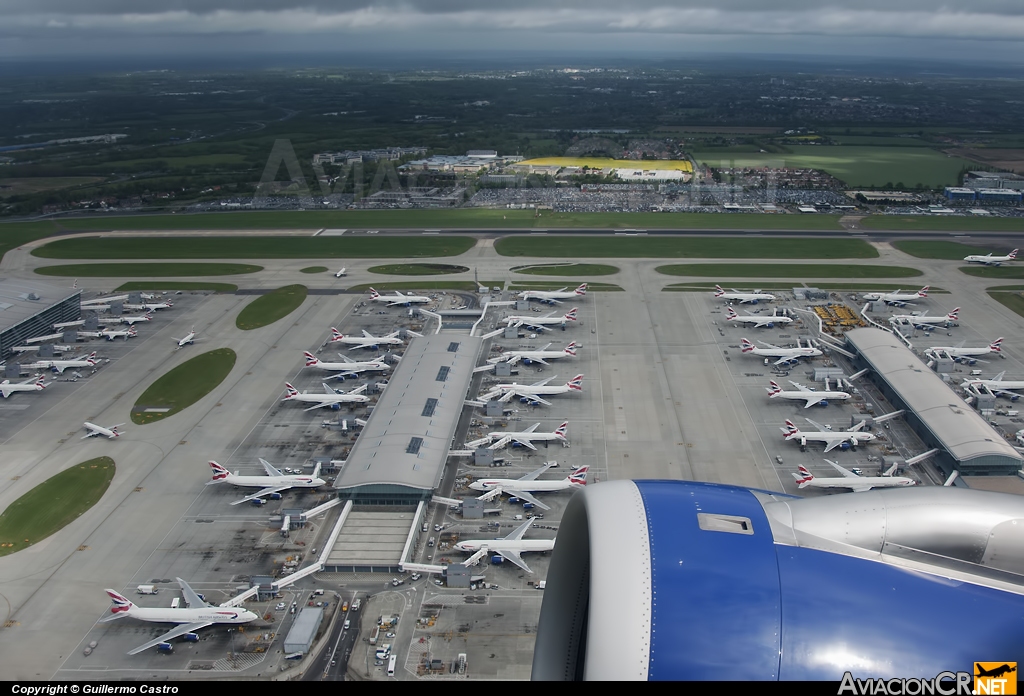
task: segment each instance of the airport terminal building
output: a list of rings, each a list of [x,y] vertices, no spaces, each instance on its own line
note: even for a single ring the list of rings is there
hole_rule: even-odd
[[[933,371],[892,333],[874,328],[850,330],[845,336],[861,365],[870,369],[871,378],[894,409],[905,409],[905,421],[913,428],[928,448],[940,449],[935,460],[947,475],[956,469],[963,475],[1013,475],[1024,466],[1024,458],[972,408],[968,405]]]
[[[79,320],[81,316],[81,290],[57,286],[32,280],[0,279],[0,360],[7,360],[13,355],[11,348],[24,344],[29,338],[54,333],[53,324]]]

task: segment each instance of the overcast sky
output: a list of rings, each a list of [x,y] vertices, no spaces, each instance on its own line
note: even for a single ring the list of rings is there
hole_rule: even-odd
[[[0,58],[258,52],[360,52],[382,54],[406,51],[525,51],[607,53],[657,52],[662,54],[702,52],[903,56],[947,60],[989,54],[998,59],[1024,63],[1024,0],[972,0],[953,3],[933,0],[637,0],[520,0],[512,3],[487,0],[67,0],[0,0]]]

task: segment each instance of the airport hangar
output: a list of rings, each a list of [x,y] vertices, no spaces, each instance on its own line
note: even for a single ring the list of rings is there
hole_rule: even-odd
[[[927,447],[939,449],[934,460],[947,475],[956,469],[964,476],[1004,476],[1017,474],[1024,464],[1024,458],[993,429],[972,407],[967,404],[930,368],[891,332],[873,328],[853,329],[845,334],[848,344],[854,351],[862,367],[870,368],[873,381],[895,408],[905,410],[904,419],[915,431]]]
[[[81,298],[82,290],[65,288],[31,280],[9,279],[0,279],[0,360],[6,360],[13,355],[12,347],[24,344],[30,338],[53,333],[53,324],[79,320],[81,316]]]
[[[463,333],[439,333],[416,338],[409,345],[362,430],[334,484],[339,498],[353,503],[342,530],[326,557],[324,570],[331,572],[398,572],[400,560],[406,553],[428,504],[441,481],[459,420],[462,414],[483,339]]]

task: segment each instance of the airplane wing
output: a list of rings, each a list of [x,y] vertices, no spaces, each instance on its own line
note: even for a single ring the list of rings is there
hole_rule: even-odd
[[[529,394],[526,396],[532,400],[547,406],[551,406],[552,404],[551,402],[546,400],[535,394]]]
[[[376,338],[365,329],[363,329],[362,332],[363,337],[376,340]]]
[[[341,403],[332,401],[324,400],[310,407],[302,410],[305,412],[313,411],[319,408],[322,408],[330,406],[335,403]]]
[[[1003,389],[986,387],[986,389],[997,394],[1005,395],[1011,397],[1019,397],[1020,395],[1019,393],[1012,391]]]
[[[772,364],[775,365],[780,365],[784,363],[790,362],[798,359],[797,356],[782,356]]]
[[[550,366],[551,365],[542,358],[531,358],[532,361],[538,363],[542,364],[546,366]]]
[[[826,428],[819,423],[809,418],[805,418],[806,421],[814,427],[820,432],[826,432]]]
[[[515,436],[506,436],[503,440],[509,441],[513,441],[517,443],[534,451],[538,450],[537,449],[528,438],[519,437]]]
[[[830,442],[829,442],[824,451],[826,453],[827,453],[839,446],[844,440],[836,439]]]
[[[338,394],[338,392],[336,391],[331,387],[325,383],[322,383],[325,393],[330,395],[333,396]]]
[[[134,655],[144,651],[161,643],[183,635],[187,633],[191,633],[212,624],[210,621],[187,624],[182,624],[177,626],[171,630],[152,640],[130,651],[128,655]]]
[[[518,479],[520,481],[529,481],[536,480],[540,475],[544,473],[554,465],[552,461],[551,463],[546,463],[540,468],[523,476]]]
[[[490,445],[487,449],[495,450],[500,449],[504,447],[509,444],[513,439],[509,436],[505,436],[500,438]]]
[[[176,578],[177,583],[178,582],[185,600],[186,606],[190,608],[197,607],[204,607],[209,606],[204,600],[200,598],[196,592],[181,578]]]
[[[778,346],[777,346],[767,343],[763,341],[758,341],[759,344],[767,348],[772,349],[778,349]]]
[[[496,549],[495,551],[504,558],[510,561],[522,569],[529,573],[533,572],[526,563],[522,559],[519,552],[515,551]]]
[[[87,425],[83,426],[91,431],[85,436],[79,439],[85,439],[96,436],[100,435],[99,431]]]
[[[527,492],[509,488],[505,490],[505,492],[520,499],[544,510],[550,510],[551,508],[539,500],[531,494]]]
[[[824,460],[835,468],[839,472],[846,478],[853,478],[855,479],[860,478],[858,475],[842,467],[836,463],[830,460]]]
[[[518,527],[518,528],[504,538],[507,541],[516,541],[521,540],[527,530],[533,523],[533,519],[531,518]]]
[[[798,390],[802,392],[811,392],[812,390],[802,384],[791,381],[789,382]]]
[[[815,405],[827,398],[823,395],[816,395],[814,396],[808,396],[806,399],[805,409]]]
[[[544,302],[555,304],[562,304],[562,301],[552,298],[549,297],[544,299]]]
[[[231,503],[231,505],[235,505],[250,501],[254,499],[287,490],[292,487],[289,485],[280,485],[282,486],[277,486],[265,488],[251,495],[242,498]]]
[[[539,427],[540,423],[539,422],[530,426],[522,432],[528,433],[532,433],[533,432]]]
[[[541,387],[545,386],[553,379],[558,375],[555,375],[534,383],[528,386],[531,388]]]
[[[872,486],[851,486],[852,491],[856,493],[862,492],[866,492],[872,489]]]
[[[260,458],[259,461],[263,466],[268,476],[283,476],[282,472],[276,468],[264,459]]]

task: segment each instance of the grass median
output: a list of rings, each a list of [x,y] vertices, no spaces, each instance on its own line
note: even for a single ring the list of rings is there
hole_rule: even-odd
[[[414,264],[388,264],[369,267],[367,270],[372,273],[390,275],[425,276],[465,273],[469,271],[469,267],[449,264],[412,263]]]
[[[262,266],[246,264],[214,263],[98,263],[94,264],[69,264],[36,268],[35,273],[48,276],[71,277],[139,277],[143,278],[164,277],[212,276],[237,275],[255,273],[263,270]]]
[[[918,258],[961,261],[967,256],[975,254],[982,255],[990,253],[993,249],[963,244],[958,242],[926,240],[899,240],[892,242],[892,246],[900,251]]]
[[[220,293],[233,293],[237,291],[238,285],[223,283],[181,282],[139,281],[130,281],[119,286],[115,291],[119,292],[142,291],[210,291]]]
[[[289,285],[275,290],[252,301],[239,313],[236,319],[236,327],[243,330],[251,330],[263,327],[273,323],[285,317],[299,307],[307,297],[307,288],[302,285]]]
[[[595,276],[612,275],[618,273],[620,269],[616,266],[604,264],[570,263],[563,264],[543,264],[514,267],[509,270],[521,274],[548,276]]]
[[[722,278],[790,278],[794,279],[813,278],[900,278],[921,276],[922,272],[913,268],[896,266],[836,264],[756,264],[723,263],[719,264],[675,264],[656,267],[656,271],[665,275]]]
[[[693,237],[660,235],[642,236],[598,235],[520,235],[499,238],[495,243],[496,252],[504,256],[515,256],[587,258],[666,258],[834,259],[855,258],[877,258],[878,254],[874,247],[861,239],[842,239],[742,236]]]
[[[232,349],[222,348],[199,355],[172,369],[156,380],[138,399],[131,412],[131,421],[140,425],[149,423],[169,417],[190,406],[208,394],[226,378],[235,364],[236,354]]]
[[[9,555],[41,541],[68,525],[98,502],[107,489],[115,473],[115,462],[106,456],[88,460],[59,473],[33,488],[12,503],[0,516],[0,556]]]

